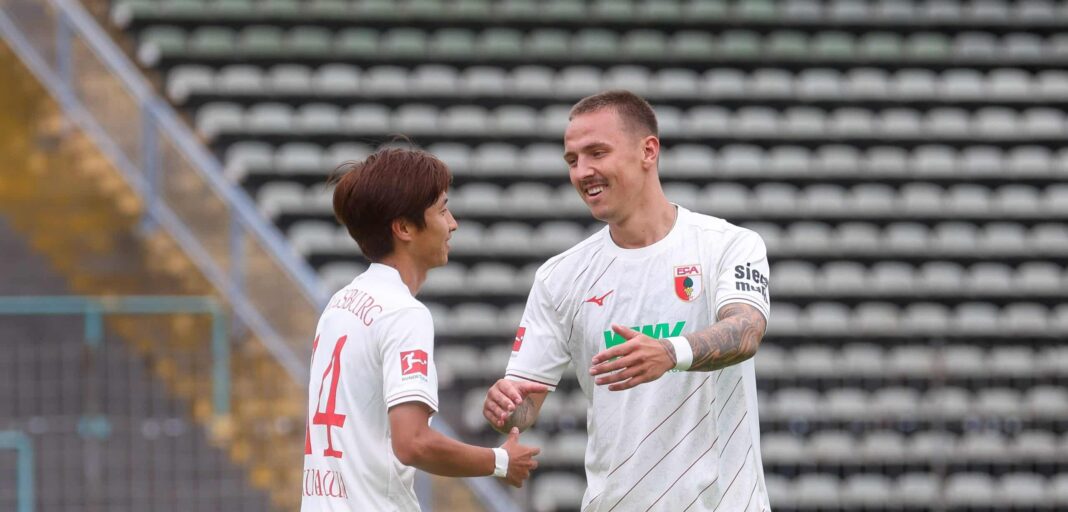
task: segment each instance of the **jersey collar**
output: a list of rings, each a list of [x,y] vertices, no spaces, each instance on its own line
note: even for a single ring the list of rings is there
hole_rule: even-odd
[[[670,203],[678,209],[675,222],[668,234],[661,239],[645,247],[628,249],[618,246],[612,239],[608,228],[606,227],[602,230],[605,248],[605,252],[609,255],[626,259],[640,259],[655,255],[671,245],[678,236],[681,230],[680,227],[684,220],[684,216],[689,214],[689,210],[675,203]]]
[[[397,269],[387,265],[379,263],[371,263],[365,272],[358,277],[367,280],[372,280],[383,284],[394,285],[399,288],[403,288],[405,292],[410,295],[410,291],[407,286],[403,281]]]

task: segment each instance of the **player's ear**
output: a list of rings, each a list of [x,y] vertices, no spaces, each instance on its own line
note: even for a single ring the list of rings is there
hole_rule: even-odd
[[[403,217],[398,217],[391,222],[391,230],[394,237],[398,240],[408,242],[412,240],[415,230],[415,225]]]
[[[642,139],[642,155],[643,163],[648,167],[655,167],[659,158],[660,148],[660,143],[659,138],[653,135],[649,135]]]

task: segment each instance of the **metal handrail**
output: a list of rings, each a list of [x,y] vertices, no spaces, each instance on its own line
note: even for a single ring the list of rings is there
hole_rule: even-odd
[[[61,106],[67,118],[84,131],[124,176],[133,189],[146,200],[146,215],[166,229],[214,286],[226,296],[237,318],[251,329],[296,382],[307,382],[307,371],[303,358],[299,357],[260,311],[256,309],[240,286],[243,265],[232,264],[228,274],[210,255],[193,233],[166,203],[158,199],[151,180],[143,177],[139,167],[132,161],[74,93],[70,83],[72,32],[83,35],[89,48],[122,79],[123,84],[138,99],[143,118],[155,121],[190,159],[201,176],[218,191],[236,217],[233,227],[243,226],[256,235],[276,260],[280,262],[315,307],[324,308],[326,298],[319,290],[318,278],[305,261],[299,260],[286,248],[274,226],[268,225],[251,206],[246,194],[225,182],[221,176],[221,167],[216,159],[206,152],[169,106],[157,98],[126,58],[77,2],[66,0],[47,0],[56,11],[56,66],[52,65],[34,46],[23,31],[5,12],[4,3],[0,3],[0,33]],[[240,247],[233,239],[241,235],[240,230],[231,230],[231,247]]]
[[[85,319],[85,342],[92,347],[98,347],[103,341],[102,316],[113,314],[138,315],[171,314],[208,314],[212,321],[212,334],[211,345],[212,351],[213,411],[218,419],[230,414],[230,343],[227,333],[226,314],[214,298],[197,296],[111,296],[97,297],[75,296],[9,296],[0,298],[0,315],[83,315]]]
[[[32,439],[22,431],[10,430],[8,431],[0,431],[0,449],[14,449],[17,453],[17,474],[16,478],[17,512],[31,512],[35,509],[34,460],[34,453]]]
[[[320,290],[317,276],[306,261],[288,250],[277,228],[266,222],[253,205],[249,197],[223,178],[223,168],[217,158],[205,149],[186,124],[180,121],[177,113],[150,88],[143,76],[76,0],[49,0],[55,8],[67,16],[73,28],[85,37],[89,47],[123,82],[178,146],[191,160],[216,193],[223,197],[234,210],[245,226],[269,248],[272,256],[277,259],[299,284],[308,298],[323,307],[327,299]]]

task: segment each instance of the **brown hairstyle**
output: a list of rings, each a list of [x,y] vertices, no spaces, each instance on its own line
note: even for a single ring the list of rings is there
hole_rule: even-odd
[[[639,136],[653,135],[658,137],[658,125],[655,112],[648,102],[639,96],[627,90],[608,90],[582,99],[572,107],[569,116],[569,121],[579,115],[595,112],[608,108],[613,108],[623,121],[627,128]]]
[[[342,174],[331,181],[337,182],[333,197],[334,215],[346,228],[351,237],[356,241],[366,258],[373,262],[380,260],[394,251],[392,221],[399,218],[407,219],[421,229],[425,227],[424,213],[447,189],[451,181],[451,174],[443,162],[426,151],[398,148],[379,149],[361,162],[347,162],[337,169]]]

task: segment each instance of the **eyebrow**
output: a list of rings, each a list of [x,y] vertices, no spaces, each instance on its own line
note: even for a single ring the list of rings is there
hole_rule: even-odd
[[[593,148],[600,146],[610,147],[611,146],[608,142],[602,141],[592,141],[579,148],[579,152],[583,152],[588,151]],[[574,152],[565,152],[563,156],[565,160],[570,156],[574,155]]]

